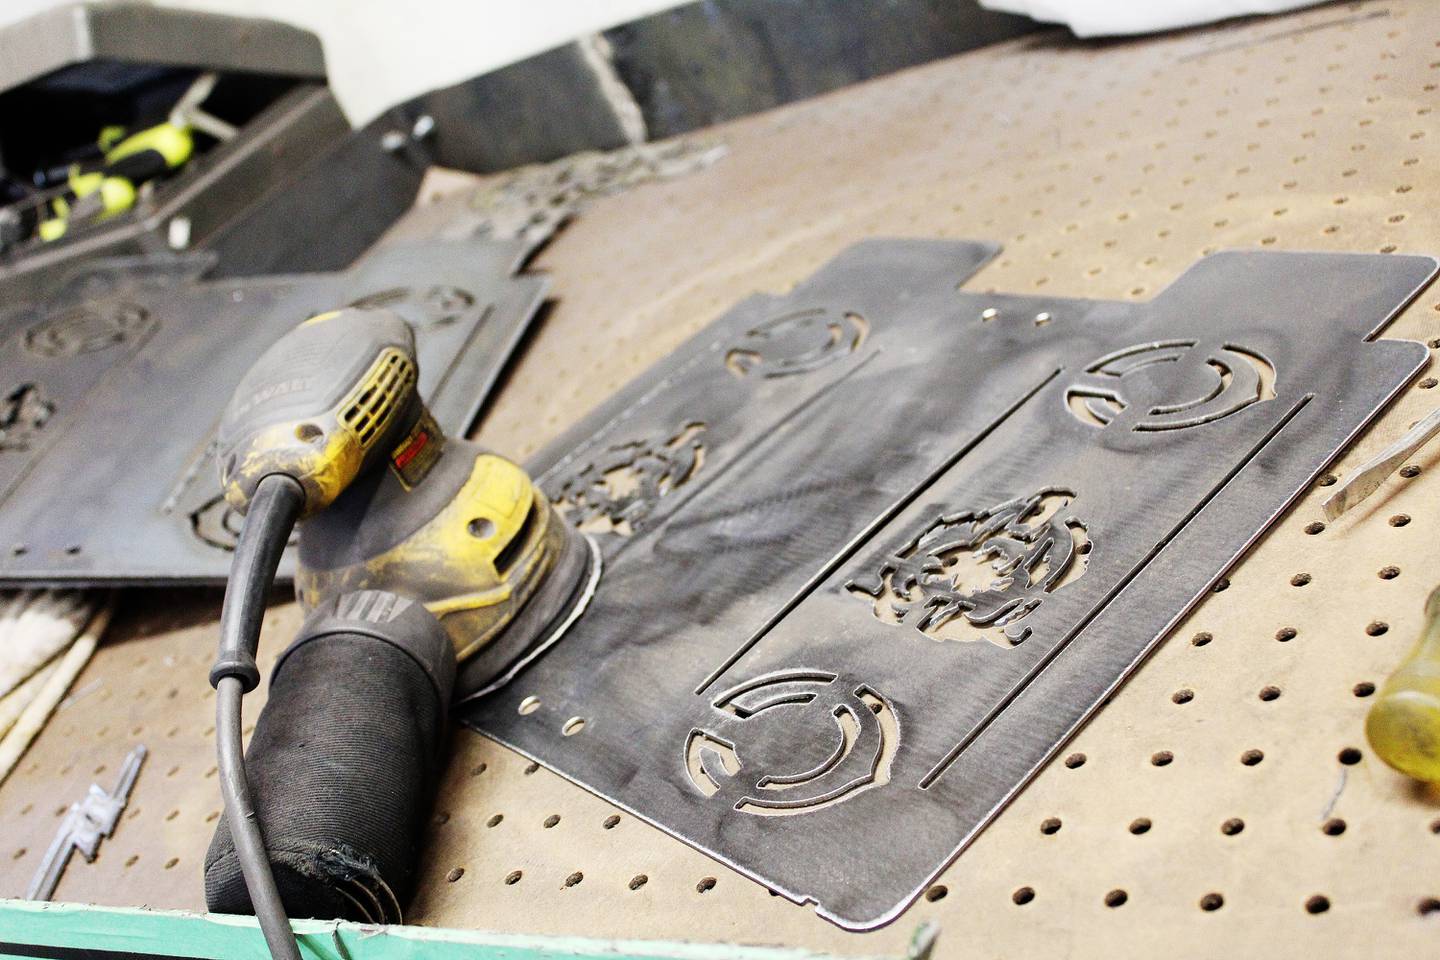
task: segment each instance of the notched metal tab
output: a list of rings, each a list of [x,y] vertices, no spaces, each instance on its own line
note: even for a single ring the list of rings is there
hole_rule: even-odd
[[[746,300],[573,429],[531,466],[574,523],[597,531],[608,573],[587,614],[556,649],[468,712],[467,722],[846,928],[867,929],[895,919],[1317,474],[1428,362],[1424,345],[1373,336],[1433,275],[1432,260],[1381,256],[1231,252],[1204,258],[1147,304],[968,294],[958,288],[994,248],[936,241],[871,241],[846,250],[785,297]],[[563,736],[564,717],[588,717],[583,736]]]

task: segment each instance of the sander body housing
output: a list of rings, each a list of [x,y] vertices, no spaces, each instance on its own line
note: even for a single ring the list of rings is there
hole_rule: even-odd
[[[421,825],[443,762],[445,719],[452,701],[492,690],[550,644],[581,611],[598,577],[598,551],[563,519],[520,466],[476,444],[445,436],[417,394],[418,368],[411,327],[390,311],[350,308],[311,318],[272,346],[241,381],[222,422],[218,439],[222,486],[228,503],[246,517],[225,603],[274,575],[240,563],[252,525],[272,541],[299,530],[296,594],[309,619],[272,671],[269,700],[259,719],[246,763],[265,847],[281,900],[290,914],[396,923],[413,878]],[[227,795],[227,818],[216,832],[206,863],[207,903],[215,912],[250,912],[253,907]],[[224,639],[211,682],[236,675],[247,690],[258,682],[252,636],[247,653]],[[260,521],[249,510],[288,511],[290,522]],[[276,557],[284,543],[262,545]]]

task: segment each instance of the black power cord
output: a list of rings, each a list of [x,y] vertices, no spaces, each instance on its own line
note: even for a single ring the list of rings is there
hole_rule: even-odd
[[[266,599],[283,550],[304,505],[304,490],[295,479],[277,474],[263,478],[252,498],[233,558],[221,615],[221,632],[218,656],[209,677],[218,694],[216,730],[219,776],[226,817],[254,910],[273,960],[302,960],[278,890],[253,803],[244,764],[241,703],[243,696],[259,684],[259,671],[255,661]]]

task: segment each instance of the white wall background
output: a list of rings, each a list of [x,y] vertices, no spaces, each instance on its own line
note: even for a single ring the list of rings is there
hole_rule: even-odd
[[[154,5],[271,18],[314,31],[323,41],[332,87],[351,121],[359,126],[396,102],[516,61],[584,35],[679,4],[682,0],[397,0],[163,0]],[[0,26],[72,1],[68,0],[0,0]]]
[[[395,103],[524,58],[586,34],[681,4],[687,0],[148,0],[156,5],[262,17],[288,22],[315,32],[324,45],[332,88],[351,121],[359,126]],[[1256,12],[1270,12],[1308,5],[1319,0],[980,0],[984,5],[1070,25],[1081,36],[1146,32]],[[73,0],[0,0],[1,26]]]

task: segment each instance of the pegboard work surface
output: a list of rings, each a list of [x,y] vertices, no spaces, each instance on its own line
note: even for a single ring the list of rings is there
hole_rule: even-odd
[[[792,944],[850,954],[900,953],[919,921],[939,921],[938,957],[1423,956],[1433,954],[1440,911],[1440,793],[1411,784],[1371,757],[1361,727],[1369,696],[1417,635],[1425,596],[1440,578],[1440,444],[1347,517],[1321,524],[1321,488],[1304,497],[1062,753],[899,922],[872,934],[847,934],[488,741],[461,731],[428,840],[413,922],[523,932]],[[785,290],[850,243],[875,235],[993,239],[1006,247],[965,289],[1145,300],[1204,254],[1225,247],[1440,254],[1440,128],[1432,112],[1440,82],[1440,6],[1421,0],[1339,5],[1146,40],[1086,45],[1051,34],[968,54],[716,129],[730,153],[708,170],[595,202],[538,257],[558,301],[507,382],[481,433],[491,446],[524,457],[747,293]],[[218,597],[135,596],[62,711],[0,793],[0,893],[17,894],[35,868],[64,808],[94,778],[105,784],[134,740],[153,749],[122,826],[93,866],[71,865],[58,896],[105,904],[200,908],[203,853],[218,812],[208,684]],[[1395,438],[1440,400],[1427,373],[1334,468],[1341,473]],[[1440,289],[1428,290],[1386,334],[1440,343]],[[292,605],[272,610],[264,650],[273,658],[299,623]]]

